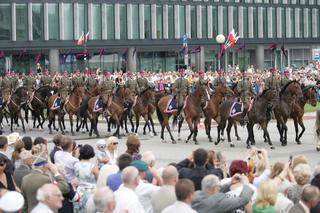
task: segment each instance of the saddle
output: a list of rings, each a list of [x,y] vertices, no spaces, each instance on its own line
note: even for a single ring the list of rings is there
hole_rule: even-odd
[[[93,110],[93,112],[101,112],[103,110],[104,106],[104,104],[101,98],[98,98],[95,102]]]
[[[231,107],[229,115],[230,117],[234,117],[238,115],[242,114],[243,110],[244,110],[243,103],[241,102],[237,99],[235,99]],[[251,98],[250,100],[249,107],[247,112],[250,112],[252,108],[254,100],[254,98]]]
[[[177,104],[177,99],[175,99],[172,97],[168,102],[167,106],[164,111],[166,113],[172,113],[177,111],[178,110],[177,107],[178,107]]]
[[[61,105],[62,101],[60,96],[57,96],[54,101],[50,109],[53,110],[57,110],[61,108]]]

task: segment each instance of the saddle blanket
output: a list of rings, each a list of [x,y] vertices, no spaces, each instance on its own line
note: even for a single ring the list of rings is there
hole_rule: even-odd
[[[234,117],[242,113],[243,111],[243,104],[241,102],[235,101],[232,106],[230,110],[229,116],[232,117]],[[252,98],[250,101],[248,112],[251,111],[253,104],[254,99]]]
[[[95,102],[94,108],[93,111],[95,112],[99,112],[103,110],[103,103],[101,99],[102,98],[98,98]]]
[[[177,111],[177,101],[178,100],[171,98],[168,103],[166,108],[164,112],[167,113],[172,113]]]
[[[52,104],[51,110],[56,110],[60,108],[61,106],[61,97],[57,96],[55,100],[54,101],[53,106]]]

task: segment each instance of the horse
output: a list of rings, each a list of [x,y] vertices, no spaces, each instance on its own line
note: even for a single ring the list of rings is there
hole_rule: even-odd
[[[13,123],[17,120],[15,119],[20,118],[22,124],[23,132],[25,133],[24,119],[22,118],[21,111],[22,106],[28,101],[28,91],[26,87],[18,87],[10,97],[8,102],[7,105],[10,114],[11,122],[10,129],[12,133],[13,131]]]
[[[81,86],[82,87],[75,87],[67,98],[64,104],[64,107],[65,111],[69,116],[71,132],[71,133],[74,137],[75,134],[73,130],[73,115],[77,115],[78,118],[79,114],[80,106],[81,101],[85,94],[86,89],[85,88]]]
[[[204,121],[206,133],[210,142],[212,142],[212,139],[210,134],[211,130],[211,120],[214,119],[218,124],[220,121],[220,105],[223,100],[224,97],[229,93],[233,93],[227,86],[223,84],[219,84],[217,88],[215,89],[214,93],[210,96],[210,100],[206,109],[203,110],[205,116],[205,120]]]
[[[184,115],[184,119],[180,119],[179,123],[178,124],[178,137],[180,136],[180,132],[183,121],[185,119],[188,124],[189,129],[190,133],[186,140],[186,144],[187,143],[193,135],[193,140],[197,146],[198,142],[196,137],[198,133],[198,128],[197,126],[200,121],[200,117],[202,110],[206,108],[206,104],[207,105],[210,98],[207,90],[207,86],[208,85],[199,83],[197,86],[195,91],[189,95],[187,97],[185,101],[185,105],[183,109]]]
[[[269,117],[270,112],[275,104],[279,99],[279,95],[278,95],[277,91],[269,89],[266,90],[264,90],[260,96],[254,99],[253,105],[251,110],[247,113],[248,117],[248,121],[247,126],[248,137],[246,142],[247,144],[247,148],[250,149],[252,144],[253,145],[255,145],[255,142],[253,128],[255,124],[259,124],[263,131],[269,145],[271,149],[275,149],[271,141],[270,136],[267,129],[267,125],[270,118]],[[250,144],[251,141],[251,145]]]
[[[294,121],[295,131],[296,135],[295,140],[297,144],[301,144],[300,138],[301,138],[305,130],[305,127],[303,121],[304,109],[305,103],[310,103],[314,108],[317,104],[317,99],[316,88],[313,86],[308,86],[302,89],[303,96],[297,99],[297,100],[293,105],[290,116],[293,120]],[[302,129],[302,130],[299,135],[299,132],[298,123]]]
[[[52,94],[53,89],[52,88],[51,86],[45,85],[47,86],[43,86],[34,91],[31,97],[31,100],[28,106],[31,110],[33,115],[33,128],[39,128],[43,129],[43,125],[45,121],[44,113],[44,109],[47,108],[47,103],[49,98]],[[36,120],[38,120],[38,126],[36,126]]]
[[[276,104],[273,109],[275,117],[277,121],[277,128],[279,132],[280,136],[280,141],[282,146],[286,146],[287,144],[287,131],[288,129],[286,124],[288,119],[292,113],[291,112],[296,99],[302,97],[302,93],[300,85],[297,81],[290,81],[284,86],[283,87],[279,93],[279,100]],[[266,137],[265,140],[266,142]]]
[[[316,134],[317,144],[316,149],[318,153],[320,150],[320,109],[318,109],[316,113],[316,120],[315,124]]]

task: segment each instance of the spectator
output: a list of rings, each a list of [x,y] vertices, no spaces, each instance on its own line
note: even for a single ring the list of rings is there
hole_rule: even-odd
[[[34,146],[39,144],[43,144],[47,146],[48,142],[47,140],[42,137],[36,137],[33,144]]]
[[[320,164],[318,164],[315,168],[314,172],[313,176],[314,175],[313,179],[311,181],[311,185],[316,186],[320,191]],[[319,202],[316,207],[312,208],[310,212],[312,213],[316,213],[320,212],[320,202]]]
[[[107,187],[102,187],[104,188],[100,188],[94,193],[93,198],[94,203],[96,211],[102,213],[112,213],[116,205],[115,200],[115,198],[112,191]]]
[[[148,166],[148,170],[146,172],[145,180],[146,180],[150,183],[152,183],[156,185],[161,185],[161,180],[157,174],[156,167],[155,169],[156,159],[154,153],[150,151],[149,151],[142,153],[142,161],[146,162]],[[153,175],[154,173],[154,177]]]
[[[253,194],[253,190],[249,186],[245,185],[241,193],[238,197],[230,197],[220,191],[220,182],[218,177],[214,175],[208,175],[204,177],[201,183],[202,187],[202,191],[196,191],[194,195],[193,200],[192,208],[196,210],[199,213],[206,213],[211,212],[213,208],[215,213],[226,212],[232,212],[235,210],[245,206],[248,202],[249,203]],[[241,181],[241,176],[236,176],[235,181]]]
[[[175,192],[175,186],[178,180],[178,176],[179,174],[177,170],[174,166],[168,166],[163,170],[162,174],[163,184],[159,190],[153,193],[152,198],[152,202],[153,212],[156,213],[161,213],[163,209],[171,205],[177,200]]]
[[[300,201],[293,206],[289,213],[303,213],[310,212],[310,209],[314,207],[318,204],[319,200],[320,193],[318,188],[314,186],[305,186],[302,192]]]
[[[294,170],[295,167],[300,164],[308,164],[308,162],[305,156],[303,155],[299,155],[294,157],[293,156],[292,163],[292,169]]]
[[[64,137],[61,145],[63,151],[57,151],[54,156],[55,163],[59,163],[60,164],[64,167],[65,173],[65,178],[68,183],[75,182],[76,182],[75,169],[75,164],[80,160],[72,156],[73,146],[73,140],[69,137]]]
[[[253,206],[253,213],[261,213],[265,212],[272,213],[276,213],[275,206],[274,208],[277,199],[277,195],[278,191],[277,188],[276,181],[272,180],[267,180],[261,184],[258,190],[257,198],[255,203]]]
[[[111,190],[115,192],[119,187],[122,183],[122,177],[121,179],[122,174],[122,170],[129,166],[132,160],[130,155],[125,153],[125,154],[120,155],[118,159],[118,164],[119,170],[117,173],[109,175],[107,179],[107,186],[110,187]]]
[[[37,192],[36,197],[39,202],[31,212],[32,213],[51,213],[58,210],[58,209],[62,207],[62,203],[63,197],[61,192],[59,188],[54,184],[45,184],[37,190]]]
[[[108,163],[109,159],[107,156],[106,149],[106,141],[103,139],[99,139],[97,142],[97,148],[96,155],[98,163],[98,167],[99,169],[104,165]]]
[[[6,165],[7,167],[7,162],[8,162],[5,156],[1,155],[0,156],[0,189],[5,189],[11,191],[20,191],[18,187],[16,185],[11,174],[6,171],[5,172]]]
[[[5,171],[7,174],[13,175],[14,169],[14,165],[10,159],[8,157],[6,153],[8,148],[8,138],[5,136],[0,136],[0,157],[4,158],[6,160],[6,164]]]
[[[32,156],[31,151],[30,151],[25,150],[20,153],[20,158],[22,162],[21,162],[20,166],[16,169],[15,170],[13,176],[15,182],[18,187],[21,188],[22,181],[23,177],[27,175],[31,172],[32,162]]]
[[[24,148],[29,151],[33,150],[32,149],[33,143],[32,142],[32,138],[28,136],[24,136],[22,139],[22,140],[24,144]]]
[[[139,160],[141,159],[141,155],[139,154],[140,150],[140,141],[138,137],[134,135],[129,135],[127,139],[126,145],[127,147],[126,153],[130,154],[132,158],[132,160]]]
[[[187,213],[196,213],[196,211],[191,208],[191,205],[193,198],[195,187],[193,182],[187,179],[180,179],[175,186],[175,190],[177,198],[177,201],[173,204],[165,208],[162,212],[163,213],[176,213],[180,212]]]
[[[50,159],[52,163],[55,163],[54,158],[54,156],[57,151],[61,151],[62,150],[61,145],[63,137],[63,135],[62,134],[58,134],[54,136],[53,139],[54,146],[53,150],[50,153]]]
[[[262,150],[257,150],[256,156],[257,154],[257,156],[260,160],[258,164],[256,169],[257,169],[253,183],[254,186],[259,187],[260,184],[264,182],[270,177],[271,173],[271,167],[270,165],[267,151],[264,149],[260,149]]]
[[[23,196],[19,193],[15,191],[4,191],[2,195],[1,194],[0,205],[0,212],[20,212],[24,204],[24,200]]]
[[[19,155],[24,149],[24,142],[23,144],[22,140],[19,139],[14,143],[13,148],[14,146],[14,151],[13,151],[11,159],[13,164],[14,164],[15,168],[18,168],[19,167],[21,163],[21,159],[20,159]]]
[[[123,170],[122,174],[122,178],[123,184],[115,193],[116,207],[114,211],[114,213],[118,213],[126,211],[129,213],[144,213],[145,211],[138,198],[134,190],[135,190],[139,183],[139,173],[138,171],[135,167],[129,166]]]
[[[118,145],[119,143],[119,139],[116,137],[112,136],[107,139],[107,148],[106,153],[109,160],[108,159],[108,164],[111,165],[116,165],[116,161],[118,157],[117,150]]]

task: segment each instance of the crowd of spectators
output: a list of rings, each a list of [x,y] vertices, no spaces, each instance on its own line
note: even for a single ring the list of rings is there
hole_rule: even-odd
[[[89,144],[79,145],[68,136],[57,135],[53,138],[54,148],[49,150],[47,140],[40,137],[33,140],[29,137],[20,138],[0,137],[0,212],[27,212],[36,213],[66,212],[142,213],[191,213],[195,212],[204,213],[214,212],[239,213],[243,212],[264,213],[320,213],[320,164],[313,169],[309,167],[308,159],[302,155],[290,157],[287,162],[270,163],[268,153],[265,149],[258,149],[254,147],[248,151],[245,159],[235,159],[228,165],[226,157],[222,152],[216,152],[199,148],[193,151],[189,157],[178,162],[173,162],[162,168],[156,168],[156,157],[152,151],[140,153],[140,140],[136,135],[130,135],[127,139],[125,153],[119,153],[117,148],[119,141],[116,137],[111,137],[97,140],[95,147]],[[9,148],[14,151],[9,155]]]

